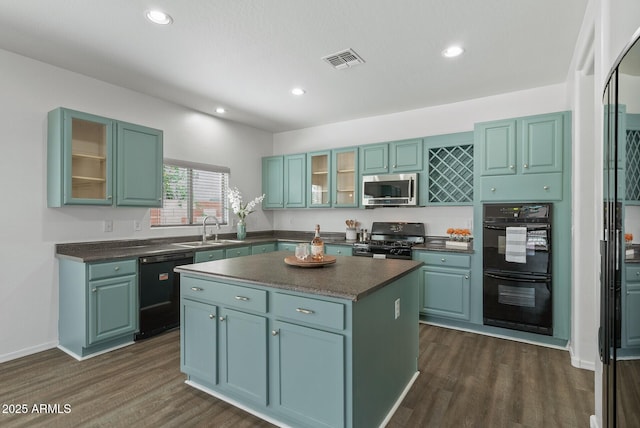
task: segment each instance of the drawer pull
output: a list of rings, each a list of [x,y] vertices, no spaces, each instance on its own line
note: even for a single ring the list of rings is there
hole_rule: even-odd
[[[544,186],[543,187],[544,190],[549,190],[549,186],[546,185]]]
[[[235,299],[241,301],[246,301],[251,300],[247,297],[243,296],[235,296]]]
[[[296,308],[296,311],[303,314],[314,314],[315,312],[315,311],[307,309],[301,308]]]
[[[636,276],[640,276],[640,271],[636,271]]]
[[[115,271],[119,271],[120,269],[120,267],[119,266],[115,266],[114,269]]]
[[[494,188],[493,186],[490,190],[492,191],[490,192],[495,192],[496,190],[495,186]]]
[[[197,287],[191,287],[191,290],[194,291],[203,291],[203,288]]]
[[[441,262],[444,262],[442,263],[446,262],[446,258],[441,258]]]

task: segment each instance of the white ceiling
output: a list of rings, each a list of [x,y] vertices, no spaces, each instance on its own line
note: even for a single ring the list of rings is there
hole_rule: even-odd
[[[557,83],[565,81],[587,0],[189,0],[1,0],[0,5],[0,48],[214,115],[216,106],[227,107],[226,118],[275,132],[297,129],[316,125],[443,104]],[[320,58],[347,48],[353,48],[367,63],[345,70],[334,70]],[[145,12],[152,7],[162,9],[175,19],[172,25],[161,27],[146,21]],[[467,49],[462,57],[447,60],[439,54],[446,46],[456,43]],[[289,92],[294,85],[306,88],[307,94],[297,98]]]

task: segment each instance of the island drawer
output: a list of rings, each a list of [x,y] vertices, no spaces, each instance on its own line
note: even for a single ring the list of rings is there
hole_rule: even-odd
[[[274,314],[278,317],[334,329],[344,330],[345,326],[344,304],[279,293],[273,293],[273,306]]]
[[[267,312],[267,291],[221,283],[213,281],[190,277],[186,276],[181,278],[181,296],[199,301],[204,300],[230,307],[265,313]]]
[[[451,267],[470,268],[470,256],[466,255],[447,253],[439,253],[420,251],[422,252],[414,252],[414,259],[421,261],[428,265],[434,265],[446,267]]]
[[[89,280],[94,280],[124,275],[135,274],[137,270],[137,260],[121,260],[112,262],[89,264],[88,268],[89,276]]]

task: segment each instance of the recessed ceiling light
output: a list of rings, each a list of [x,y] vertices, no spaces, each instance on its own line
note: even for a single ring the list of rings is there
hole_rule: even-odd
[[[217,109],[216,107],[216,113],[221,114],[222,114],[226,113],[226,109],[222,107],[218,107]]]
[[[450,58],[456,57],[460,55],[464,52],[463,48],[459,46],[452,46],[442,51],[442,55],[445,57]]]
[[[151,10],[146,12],[146,17],[152,22],[161,25],[167,25],[172,23],[173,21],[172,17],[164,12],[157,10]]]
[[[300,88],[293,88],[291,91],[292,94],[298,96],[304,95],[306,92],[304,89]]]

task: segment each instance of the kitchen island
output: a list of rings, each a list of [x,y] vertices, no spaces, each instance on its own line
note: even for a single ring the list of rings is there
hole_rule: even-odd
[[[380,260],[356,257],[337,257],[336,263],[319,268],[302,268],[285,264],[284,259],[290,252],[274,252],[245,257],[181,266],[175,269],[181,274],[181,369],[187,376],[187,383],[280,426],[311,427],[375,427],[384,425],[417,377],[418,339],[418,269],[422,263],[409,260]]]

